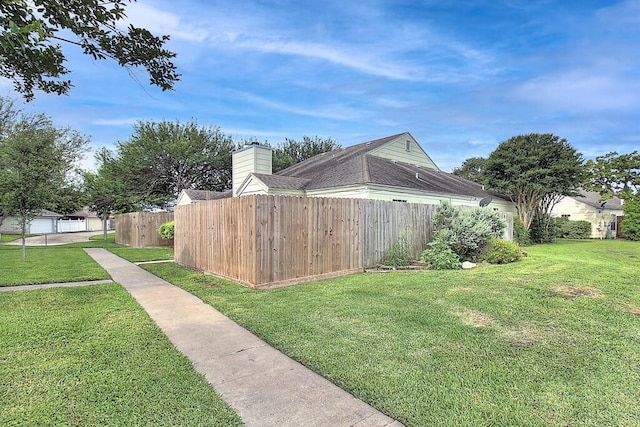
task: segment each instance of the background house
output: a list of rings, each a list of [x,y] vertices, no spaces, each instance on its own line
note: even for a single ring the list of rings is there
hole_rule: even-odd
[[[617,197],[604,201],[600,201],[600,194],[596,192],[590,192],[582,191],[579,196],[563,198],[551,211],[551,215],[557,217],[563,217],[573,221],[587,221],[591,223],[592,227],[591,238],[597,238],[601,239],[607,237],[607,233],[610,229],[612,237],[621,237],[619,229],[619,225],[623,218],[623,200]]]
[[[103,231],[103,221],[98,217],[96,213],[85,209],[68,215],[64,215],[50,211],[44,210],[27,225],[27,234],[44,234],[68,232],[89,231]],[[10,216],[5,219],[0,227],[0,233],[13,234],[21,234],[21,230],[19,218]],[[112,219],[107,222],[107,229],[111,231],[114,227],[114,221]]]
[[[58,232],[58,219],[62,217],[62,215],[48,210],[43,210],[28,223],[26,232],[29,234],[37,234],[54,233]],[[0,233],[13,234],[21,234],[22,232],[19,218],[10,216],[5,219],[0,227]]]
[[[233,153],[233,184],[232,193],[234,197],[256,194],[343,198],[359,198],[429,204],[438,204],[446,199],[455,206],[479,207],[481,201],[490,202],[490,208],[500,211],[515,213],[515,206],[507,197],[484,189],[481,185],[440,170],[409,132],[395,135],[320,154],[290,167],[275,174],[271,173],[271,148],[257,144],[249,145]]]

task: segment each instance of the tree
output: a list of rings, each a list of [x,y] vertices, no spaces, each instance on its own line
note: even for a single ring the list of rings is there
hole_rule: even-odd
[[[156,37],[147,30],[130,25],[125,30],[121,29],[121,23],[126,16],[125,11],[128,0],[72,0],[61,3],[55,0],[13,0],[0,2],[0,22],[2,29],[0,36],[0,75],[13,81],[15,89],[28,100],[34,99],[34,88],[48,93],[67,94],[72,86],[71,81],[62,79],[69,71],[65,65],[66,60],[60,42],[81,47],[83,53],[95,59],[112,59],[130,72],[136,67],[144,67],[150,76],[150,83],[164,90],[172,89],[179,76],[172,61],[176,54],[163,48],[169,36]]]
[[[638,151],[620,155],[614,151],[601,156],[596,157],[595,161],[591,160],[587,161],[586,165],[589,179],[586,184],[586,188],[599,192],[604,200],[608,199],[615,195],[624,198],[630,198],[632,194],[640,192],[640,155]]]
[[[482,157],[472,157],[465,160],[461,166],[461,167],[453,169],[453,174],[474,182],[482,184],[484,181],[484,170],[486,162],[486,159]]]
[[[602,200],[606,200],[615,195],[625,200],[623,207],[624,218],[620,225],[623,235],[632,240],[640,240],[640,155],[638,151],[620,155],[615,151],[596,157],[595,161],[589,160],[586,165],[589,173],[589,178],[586,184],[586,188],[599,192]]]
[[[81,156],[87,143],[86,138],[68,129],[55,128],[48,118],[43,115],[22,115],[10,127],[5,138],[0,141],[0,207],[5,215],[16,215],[19,219],[22,231],[22,259],[25,260],[25,236],[28,223],[44,209],[50,209],[56,205],[61,190],[71,185],[68,178],[76,162]]]
[[[624,217],[620,225],[622,234],[627,238],[631,240],[638,241],[640,240],[640,195],[636,194],[635,195],[626,199],[623,206]]]
[[[316,155],[336,149],[341,148],[340,144],[330,138],[322,139],[317,136],[313,138],[307,136],[303,136],[303,141],[298,141],[287,138],[273,149],[273,159],[272,164],[273,174]]]
[[[85,171],[83,178],[85,196],[90,210],[95,211],[103,223],[103,238],[107,240],[108,221],[111,215],[115,213],[124,213],[137,210],[138,206],[133,203],[125,183],[121,178],[115,161],[111,152],[104,148],[96,153],[95,157],[98,168],[96,173]]]
[[[203,127],[194,122],[185,124],[168,122],[141,122],[134,125],[134,133],[127,141],[117,143],[117,152],[113,155],[114,168],[117,168],[117,175],[132,197],[131,202],[135,204],[142,202],[159,207],[173,199],[184,189],[202,189],[221,191],[231,187],[231,154],[236,147],[231,137],[224,134],[216,127]]]
[[[530,229],[535,214],[547,215],[562,196],[576,195],[582,181],[584,171],[582,157],[565,139],[551,134],[527,134],[513,137],[501,143],[487,158],[485,166],[486,183],[494,190],[508,195],[515,204],[520,218],[526,229]]]

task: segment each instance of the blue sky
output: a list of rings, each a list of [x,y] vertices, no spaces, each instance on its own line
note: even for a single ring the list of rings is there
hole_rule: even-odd
[[[197,121],[201,125],[213,125],[238,139],[255,139],[276,144],[286,137],[298,139],[305,135],[333,138],[344,146],[409,131],[443,170],[450,171],[470,156],[487,156],[502,141],[516,135],[533,132],[552,133],[565,138],[588,159],[615,150],[624,154],[640,148],[640,1],[571,1],[489,0],[485,1],[409,0],[332,1],[244,0],[199,1],[141,0],[127,8],[130,22],[172,37],[168,47],[179,54],[176,61],[182,77],[174,92],[162,92],[148,85],[145,73],[131,75],[109,61],[94,61],[71,49],[67,49],[74,87],[69,96],[40,94],[25,108],[50,115],[58,126],[68,126],[92,137],[92,147],[108,147],[131,136],[133,123],[139,120]],[[8,81],[0,81],[0,93],[15,97]]]

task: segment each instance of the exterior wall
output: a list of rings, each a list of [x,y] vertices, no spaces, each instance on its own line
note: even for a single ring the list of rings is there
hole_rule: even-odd
[[[20,234],[22,233],[20,225],[18,218],[14,217],[7,217],[5,219],[0,227],[0,233],[11,234]]]
[[[479,206],[479,199],[471,197],[432,193],[427,193],[416,190],[379,186],[370,185],[366,186],[355,186],[307,192],[307,196],[314,197],[351,198],[361,198],[390,201],[402,201],[410,203],[432,204],[436,205],[446,200],[458,207],[475,207]],[[515,206],[512,202],[494,199],[488,207],[502,212],[516,214]]]
[[[369,154],[388,159],[433,169],[440,170],[437,166],[410,134],[407,133],[402,135],[398,138],[370,152]],[[407,152],[407,145],[409,146],[409,150]]]
[[[597,209],[579,201],[571,197],[565,197],[551,210],[551,215],[555,217],[560,217],[568,215],[568,219],[574,221],[586,221],[592,224],[591,238],[598,239],[606,237],[607,231],[613,215],[617,217],[623,216],[623,210],[617,210],[605,209],[599,213]],[[617,234],[614,232],[614,236]]]
[[[232,193],[234,197],[238,194],[238,190],[249,174],[253,173],[268,174],[272,174],[272,152],[271,148],[258,145],[250,145],[232,154]]]
[[[241,195],[243,196],[255,194],[267,194],[268,190],[264,184],[255,177],[251,176],[247,181],[241,184],[245,184],[237,187],[239,188],[234,188],[233,192],[234,196]]]
[[[185,190],[181,191],[176,202],[176,206],[183,205],[191,204],[192,203],[192,199],[188,196],[186,192],[184,191]]]
[[[100,218],[96,217],[91,217],[87,218],[87,230],[90,231],[103,231],[103,222]],[[108,229],[111,222],[112,221],[107,221],[107,225]]]

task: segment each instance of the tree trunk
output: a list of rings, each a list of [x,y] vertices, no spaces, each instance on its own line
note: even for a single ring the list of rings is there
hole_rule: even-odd
[[[26,261],[26,244],[25,240],[26,236],[26,218],[23,217],[21,221],[22,230],[22,234],[21,241],[22,241],[21,256],[22,261]]]

